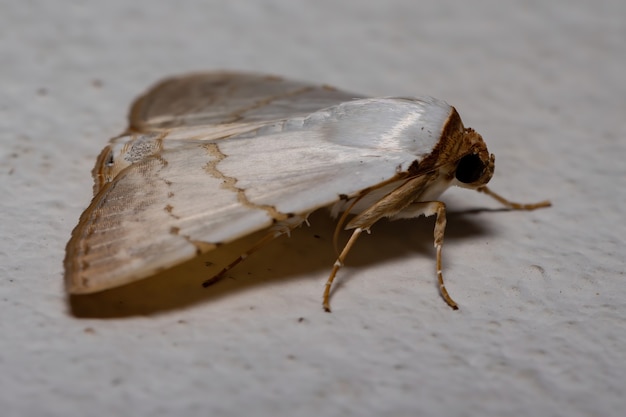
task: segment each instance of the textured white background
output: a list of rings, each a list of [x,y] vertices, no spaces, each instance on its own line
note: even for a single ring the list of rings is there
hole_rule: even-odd
[[[343,1],[86,1],[0,0],[0,405],[2,416],[275,416],[427,416],[623,416],[626,402],[626,289],[624,271],[624,212],[626,204],[626,2],[621,0],[575,1]],[[323,212],[312,217],[313,225],[267,247],[231,273],[233,278],[205,291],[197,285],[208,274],[203,259],[135,285],[94,296],[67,299],[61,283],[65,242],[91,197],[91,167],[108,138],[123,131],[129,102],[158,78],[187,71],[225,68],[267,72],[328,84],[371,95],[434,95],[455,105],[466,123],[480,131],[497,160],[492,188],[513,199],[529,202],[550,198],[555,207],[530,213],[499,211],[496,201],[462,189],[445,194],[450,211],[444,258],[448,288],[462,309],[454,313],[438,296],[435,284],[431,218],[379,224],[355,246],[332,300],[334,312],[326,315],[320,307],[322,287],[333,260],[332,223]],[[223,261],[241,250],[245,241],[212,256]]]

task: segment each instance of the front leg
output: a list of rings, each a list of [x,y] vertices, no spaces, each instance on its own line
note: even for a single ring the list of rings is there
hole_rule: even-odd
[[[442,247],[446,224],[446,207],[444,203],[440,201],[430,201],[428,202],[414,202],[393,217],[391,219],[408,218],[413,218],[422,215],[427,216],[436,215],[434,231],[434,245],[436,249],[436,261],[437,277],[441,296],[452,309],[457,310],[459,305],[450,297],[444,283],[442,271]]]

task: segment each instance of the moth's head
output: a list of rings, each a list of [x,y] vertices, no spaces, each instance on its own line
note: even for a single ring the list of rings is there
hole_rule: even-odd
[[[462,146],[463,150],[459,159],[455,161],[454,175],[456,184],[461,187],[475,189],[488,183],[493,175],[494,169],[495,156],[489,153],[485,144],[481,136],[472,129],[467,128],[463,130],[463,138],[462,143],[466,146]]]

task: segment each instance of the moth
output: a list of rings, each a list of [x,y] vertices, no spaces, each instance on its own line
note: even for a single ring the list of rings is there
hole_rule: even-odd
[[[327,206],[339,218],[334,239],[342,227],[353,232],[334,263],[323,292],[323,308],[330,312],[329,298],[333,280],[359,236],[382,218],[397,219],[436,215],[433,240],[436,250],[436,274],[441,296],[452,309],[458,308],[444,286],[442,271],[442,248],[447,211],[439,196],[451,185],[482,191],[511,209],[530,210],[551,205],[548,201],[532,204],[511,203],[486,187],[494,172],[494,158],[477,132],[464,126],[455,108],[440,100],[429,97],[368,98],[322,85],[309,84],[271,76],[232,72],[205,72],[164,79],[132,103],[127,131],[111,140],[100,154],[93,170],[94,196],[68,241],[64,264],[66,289],[71,294],[94,293],[140,280],[241,237],[266,228],[266,237],[224,268],[219,274],[203,283],[210,286],[259,247],[301,225],[313,211]]]

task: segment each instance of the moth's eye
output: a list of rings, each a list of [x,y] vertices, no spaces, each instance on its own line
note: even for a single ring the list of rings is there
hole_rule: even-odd
[[[477,181],[482,175],[485,167],[478,155],[474,154],[469,154],[460,159],[456,171],[456,177],[460,182],[468,184]]]

